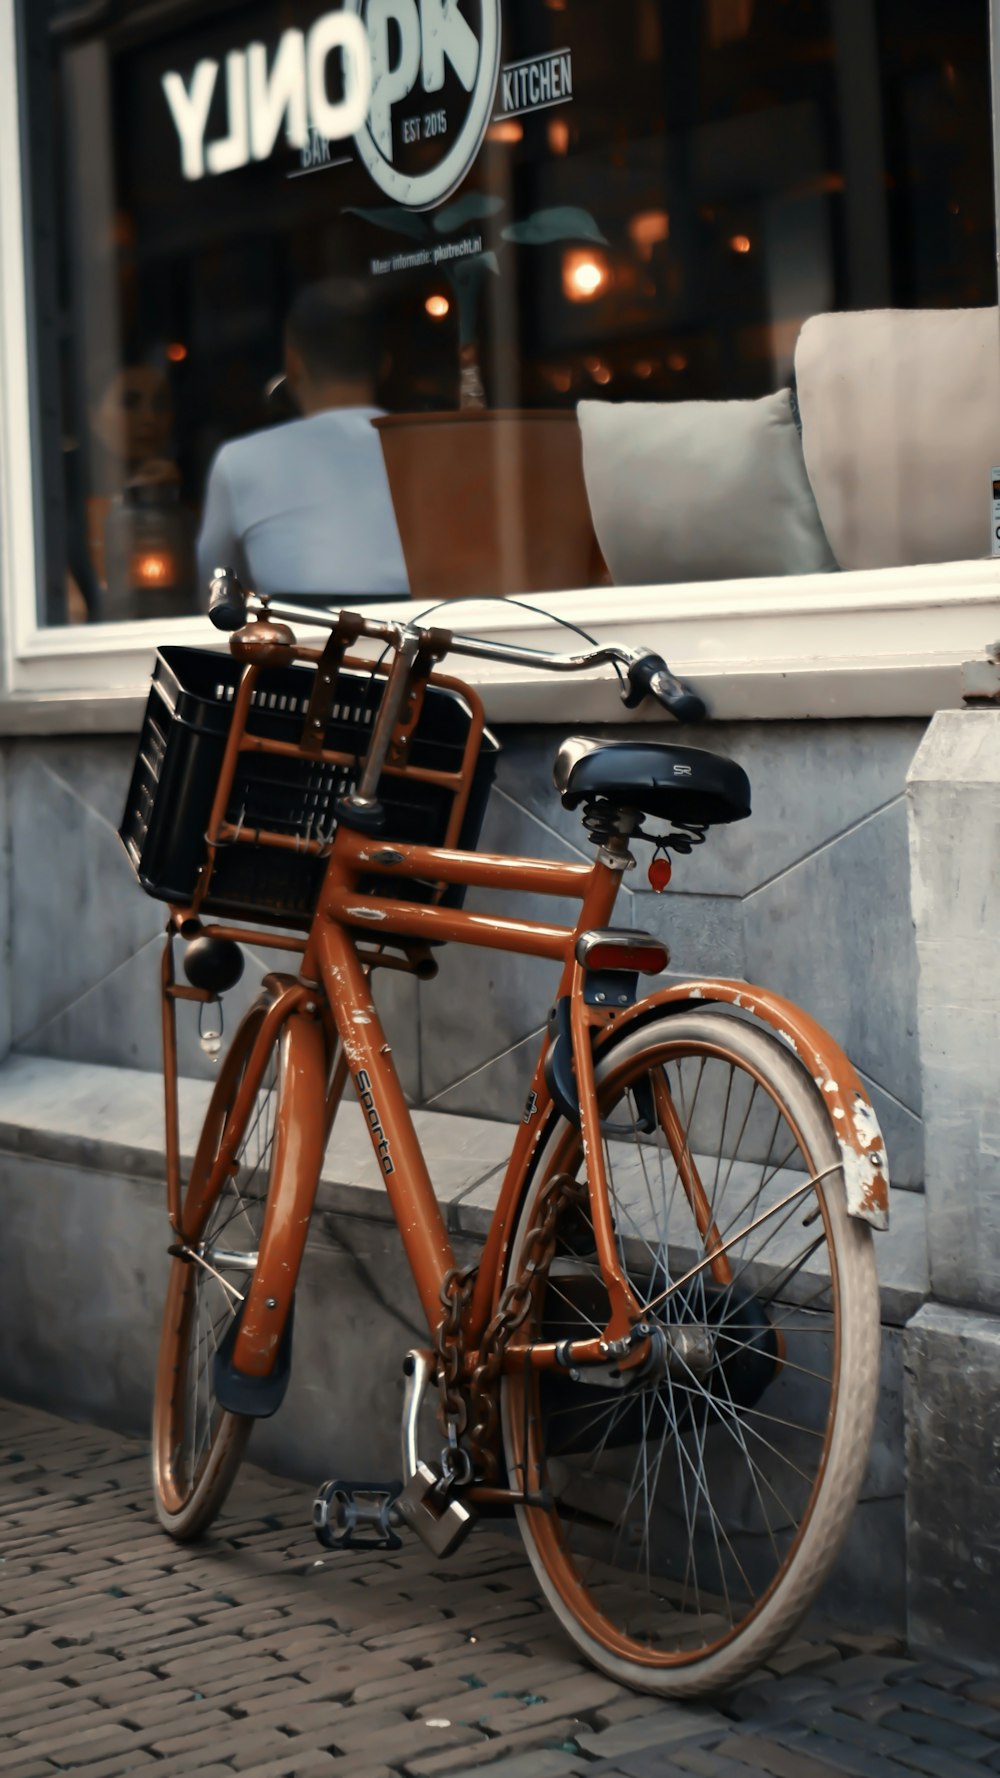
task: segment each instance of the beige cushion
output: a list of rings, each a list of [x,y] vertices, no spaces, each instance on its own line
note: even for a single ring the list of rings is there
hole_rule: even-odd
[[[804,325],[796,348],[795,367],[806,465],[825,531],[842,570],[972,559],[990,554],[990,469],[1000,462],[1000,333],[997,308],[923,311],[888,310],[822,315]]]
[[[651,403],[581,402],[578,411],[583,441],[584,471],[595,529],[613,580],[619,584],[653,584],[829,571],[836,569],[809,486],[788,390],[754,401]]]

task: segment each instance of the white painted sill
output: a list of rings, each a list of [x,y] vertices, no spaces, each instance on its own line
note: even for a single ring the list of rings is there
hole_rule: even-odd
[[[978,659],[1000,631],[1000,562],[983,561],[816,576],[633,588],[597,588],[532,597],[538,615],[497,601],[464,602],[437,610],[430,621],[528,646],[575,652],[586,647],[543,612],[577,623],[598,641],[649,645],[666,658],[675,672],[703,695],[717,720],[838,719],[862,717],[926,717],[942,708],[961,706],[963,663]],[[10,668],[11,689],[0,702],[0,733],[125,732],[138,730],[155,648],[160,643],[225,647],[205,618],[186,618],[151,627],[140,624],[37,630],[23,636]],[[492,722],[591,724],[625,720],[615,680],[603,675],[556,676],[465,660],[452,668],[480,690]],[[418,617],[423,606],[399,601],[365,608],[368,614]],[[658,712],[646,709],[640,719],[656,720]]]

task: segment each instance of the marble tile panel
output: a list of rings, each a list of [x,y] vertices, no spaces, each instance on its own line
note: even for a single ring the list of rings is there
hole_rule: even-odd
[[[8,813],[8,766],[10,751],[9,745],[0,746],[0,1059],[8,1053],[12,1038],[13,985],[12,977],[11,930],[11,844]]]
[[[442,1091],[429,1102],[431,1109],[496,1119],[513,1124],[520,1119],[542,1043],[543,1031],[541,1027],[503,1053],[477,1068]]]
[[[439,976],[420,985],[420,1005],[423,1096],[428,1103],[436,1103],[446,1090],[513,1048],[543,1023],[558,985],[561,967],[556,963],[472,946],[448,945],[438,953]],[[466,905],[471,909],[556,925],[574,925],[579,911],[577,903],[548,896],[514,896],[484,891],[469,891]],[[492,799],[482,835],[482,850],[527,855],[535,848],[537,824],[504,798]],[[554,841],[550,855],[574,861],[570,848]]]
[[[5,1240],[0,1246],[0,1368],[7,1393],[97,1423],[136,1429],[147,1426],[168,1265],[168,1231],[161,1192],[151,1184],[22,1156],[0,1155],[0,1193],[5,1215]]]
[[[139,736],[135,735],[55,737],[25,739],[17,743],[17,752],[26,759],[31,758],[61,781],[63,785],[98,814],[116,831],[120,825],[130,784]]]
[[[163,1068],[160,1010],[160,973],[163,939],[159,933],[143,947],[28,1035],[23,1046],[33,1054],[68,1060],[81,1058],[111,1067],[131,1068],[157,1073]],[[218,1062],[204,1053],[198,1038],[199,1007],[181,1001],[177,1006],[178,1067],[182,1075],[209,1081],[216,1075]],[[244,977],[224,998],[224,1043],[233,1035],[244,1012],[256,999],[265,968],[279,966],[247,954]],[[180,975],[182,944],[175,952]],[[206,1010],[205,1024],[208,1029],[211,1013]]]
[[[579,812],[570,813],[564,809],[553,782],[553,767],[559,747],[570,731],[560,727],[519,725],[496,730],[502,746],[497,768],[496,791],[508,796],[527,814],[532,816],[549,832],[579,855],[591,856],[591,848]],[[532,843],[537,847],[536,856],[552,856],[548,844],[540,834]]]
[[[697,747],[735,759],[747,772],[752,786],[753,816],[747,821],[711,830],[705,845],[677,866],[685,891],[736,896],[758,887],[899,794],[926,724],[909,720],[858,720],[834,722],[708,724],[695,728],[655,723],[609,728],[579,724],[574,732],[607,739],[641,739]],[[552,764],[564,731],[547,728],[522,728],[500,732],[504,747],[497,782],[516,801],[578,847],[583,833],[579,812],[565,812],[552,783]]]
[[[916,1006],[916,959],[910,907],[905,803],[902,799],[747,898],[744,907],[747,977],[781,992],[813,1014],[843,1046],[855,1064],[915,1114],[920,1108],[920,1074]]]
[[[16,807],[12,828],[17,950],[22,963],[16,994],[16,1040],[42,1055],[88,1058],[112,1065],[157,1069],[161,1063],[159,996],[160,939],[166,908],[142,894],[115,833],[131,767],[133,744],[131,740],[44,743],[18,749]],[[415,1102],[420,1090],[417,987],[413,978],[381,971],[376,979],[376,997],[406,1093]],[[225,998],[225,1029],[230,1035],[257,994],[263,973],[295,967],[288,954],[247,949],[244,978]],[[179,1063],[182,1073],[210,1079],[216,1068],[198,1043],[198,1010],[178,1008]],[[122,949],[139,939],[138,947],[123,957]],[[176,951],[179,972],[184,945]],[[66,857],[72,860],[67,888]],[[9,1017],[10,997],[2,997]]]
[[[160,973],[163,938],[159,935],[31,1033],[25,1044],[31,1053],[68,1060],[84,1057],[100,1064],[157,1072],[163,1067],[160,1015]],[[413,1103],[419,1099],[418,996],[415,978],[384,970],[376,976],[375,997],[406,1095]],[[263,976],[271,971],[293,971],[297,962],[286,953],[245,948],[245,969],[241,981],[223,997],[224,1044],[233,1036],[242,1017],[260,993]],[[178,1068],[183,1076],[211,1081],[218,1070],[218,1059],[206,1055],[199,1040],[199,1007],[181,1001],[177,1005]],[[177,972],[182,979],[183,942],[175,948]],[[206,1029],[212,1015],[205,1012]]]
[[[745,979],[745,968],[742,908],[738,898],[707,896],[687,892],[642,893],[645,871],[641,868],[631,879],[633,891],[627,899],[634,924],[663,940],[670,950],[671,973],[679,975],[695,974]]]
[[[163,911],[139,892],[123,849],[109,823],[36,762],[17,758],[9,777],[11,865],[11,942],[16,975],[13,1014],[13,1038],[19,1043],[135,953],[162,927]]]
[[[128,958],[109,969],[23,1037],[21,1046],[32,1054],[67,1061],[86,1060],[99,1064],[154,1073],[162,1069],[162,1045],[159,992],[162,937],[158,932]],[[212,1068],[197,1042],[197,1010],[187,1005],[178,1009],[178,1053],[181,1072],[210,1078]],[[229,1022],[231,998],[247,998],[241,985],[226,1002],[226,1028],[229,1032],[236,1027]]]

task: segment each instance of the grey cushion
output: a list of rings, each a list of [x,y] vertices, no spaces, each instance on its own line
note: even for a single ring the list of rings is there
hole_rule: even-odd
[[[583,441],[584,473],[596,532],[612,577],[617,584],[650,584],[834,571],[836,567],[810,488],[788,389],[756,401],[649,403],[581,402],[578,411]]]
[[[991,551],[991,469],[1000,463],[1000,323],[997,308],[921,311],[885,310],[822,315],[806,321],[796,348],[795,363],[806,466],[822,519],[839,565],[846,570],[976,559]]]

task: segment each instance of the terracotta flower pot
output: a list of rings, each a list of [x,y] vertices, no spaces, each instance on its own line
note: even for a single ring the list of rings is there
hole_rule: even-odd
[[[590,585],[602,577],[603,565],[593,529],[583,476],[581,439],[575,413],[570,410],[500,411],[476,410],[391,416],[374,421],[379,431],[413,597],[424,601],[470,594],[485,596],[563,590]]]

